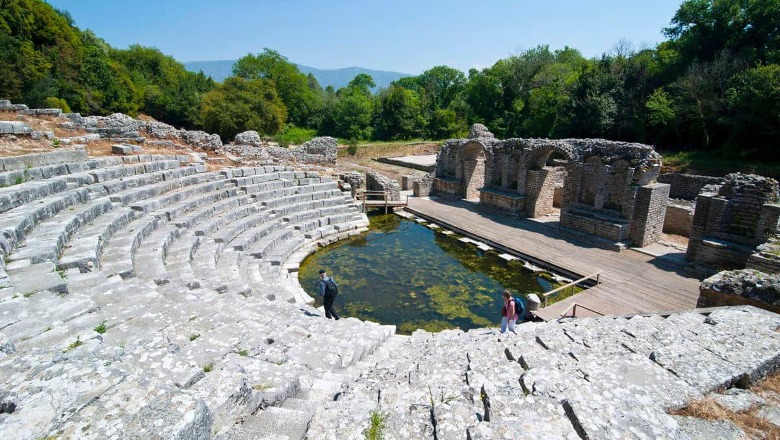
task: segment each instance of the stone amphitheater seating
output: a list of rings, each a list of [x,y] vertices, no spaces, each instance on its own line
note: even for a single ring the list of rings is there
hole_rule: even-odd
[[[187,157],[142,155],[91,159],[81,152],[61,152],[0,159],[0,234],[0,403],[15,403],[15,412],[0,414],[0,439],[77,438],[363,439],[373,409],[387,414],[386,438],[608,438],[614,431],[635,438],[687,438],[683,423],[664,412],[716,389],[750,383],[777,369],[780,358],[779,316],[751,308],[720,309],[707,315],[694,312],[667,317],[610,318],[519,326],[518,335],[501,336],[493,329],[431,333],[419,331],[410,337],[394,335],[396,328],[350,318],[332,322],[307,303],[295,273],[301,260],[317,247],[359,233],[368,220],[329,177],[285,167],[231,168],[213,172],[187,162]]]

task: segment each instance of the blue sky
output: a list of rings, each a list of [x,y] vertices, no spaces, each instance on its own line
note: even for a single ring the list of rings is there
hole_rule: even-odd
[[[92,30],[114,47],[123,48],[135,43],[155,47],[181,61],[236,59],[246,54],[260,52],[264,46],[275,49],[296,63],[327,69],[353,66],[415,74],[437,65],[446,65],[466,71],[472,67],[488,67],[498,60],[542,44],[558,49],[568,45],[579,50],[587,57],[594,57],[611,50],[621,39],[631,41],[636,48],[646,43],[652,46],[665,39],[661,30],[667,26],[682,0],[396,0],[392,1],[314,0],[48,0],[54,7],[69,11],[79,28]]]

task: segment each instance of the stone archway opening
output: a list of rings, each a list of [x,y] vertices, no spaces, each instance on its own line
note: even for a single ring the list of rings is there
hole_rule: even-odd
[[[463,198],[470,201],[480,201],[480,189],[484,188],[486,183],[490,180],[486,176],[486,158],[485,147],[480,142],[468,142],[463,151],[462,170],[463,192]]]
[[[566,172],[564,166],[572,160],[571,154],[552,147],[542,147],[528,156],[525,169],[520,171],[525,174],[518,179],[523,183],[524,191],[528,198],[526,205],[526,214],[530,217],[536,218],[554,213],[561,205]]]

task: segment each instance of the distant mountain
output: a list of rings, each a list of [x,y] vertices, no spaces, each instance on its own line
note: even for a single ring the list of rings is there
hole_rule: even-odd
[[[305,74],[312,73],[323,88],[329,85],[333,86],[336,90],[347,85],[355,76],[361,73],[366,73],[372,76],[378,88],[383,88],[389,86],[391,82],[404,77],[414,76],[413,75],[396,72],[375,70],[358,67],[352,67],[337,69],[318,69],[313,67],[302,65],[297,65],[300,71]],[[233,65],[236,60],[219,60],[217,61],[192,61],[183,63],[186,69],[193,72],[203,71],[205,75],[210,76],[216,81],[221,82],[231,75]]]

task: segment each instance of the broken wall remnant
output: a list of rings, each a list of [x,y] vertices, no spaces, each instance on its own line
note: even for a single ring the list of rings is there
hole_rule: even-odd
[[[401,200],[400,193],[401,195],[401,188],[398,182],[373,171],[369,171],[366,175],[366,191],[378,191],[386,193],[386,200],[391,201],[396,201]]]
[[[752,254],[756,253],[759,246],[776,237],[778,233],[778,221],[780,217],[780,194],[778,188],[778,183],[775,179],[749,174],[734,173],[726,176],[724,184],[707,186],[698,196],[686,255],[700,271],[710,271],[714,269],[735,269],[744,268]]]
[[[660,156],[652,147],[640,144],[593,139],[516,139],[498,140],[480,127],[472,127],[471,138],[446,141],[438,155],[432,193],[447,198],[479,201],[480,205],[504,211],[516,216],[537,218],[553,213],[557,205],[561,208],[561,226],[584,232],[616,242],[629,242],[641,246],[657,241],[661,234],[669,185],[657,182],[661,163]]]

